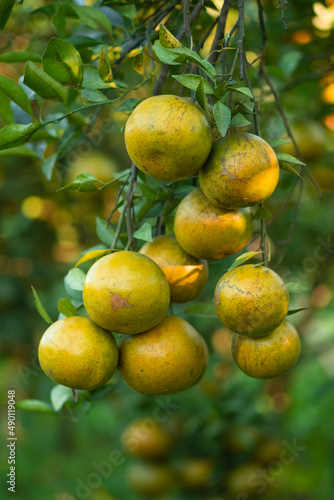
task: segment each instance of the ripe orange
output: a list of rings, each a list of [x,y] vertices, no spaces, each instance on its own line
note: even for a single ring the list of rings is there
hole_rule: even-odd
[[[197,259],[191,256],[184,251],[173,237],[169,236],[158,236],[151,242],[145,243],[139,252],[149,257],[153,260],[160,266],[164,273],[170,286],[171,297],[171,301],[177,303],[184,303],[193,300],[199,296],[206,284],[208,277],[208,265],[206,261]]]
[[[115,333],[136,334],[147,330],[158,324],[163,319],[167,312],[170,300],[170,291],[166,277],[158,265],[147,257],[136,252],[122,251],[104,256],[91,267],[87,274],[83,290],[83,299],[85,307],[91,319],[98,325]]]
[[[255,135],[247,133],[233,133],[215,142],[208,158],[199,173],[200,186],[204,194],[212,204],[222,208],[231,209],[253,206],[266,200],[275,190],[279,177],[279,165],[275,152],[266,141]]]
[[[128,153],[134,164],[142,171],[155,178],[167,181],[177,181],[195,175],[204,163],[208,156],[212,145],[211,128],[203,111],[188,99],[172,95],[161,95],[151,97],[141,102],[135,109],[126,123],[125,132],[125,142]]]
[[[121,437],[122,442],[125,448],[133,455],[146,459],[150,459],[162,457],[168,454],[173,444],[173,440],[169,434],[162,425],[149,418],[142,418],[132,423],[126,428]]]
[[[116,370],[118,362],[118,347],[112,334],[100,328],[87,318],[76,316],[62,319],[55,322],[46,330],[41,339],[38,350],[38,356],[40,364],[45,374],[54,381],[62,385],[75,389],[90,390],[106,384]]]
[[[326,137],[324,129],[319,122],[312,120],[301,123],[297,123],[292,126],[291,130],[296,141],[299,150],[302,157],[305,162],[313,162],[320,159],[324,155],[325,149]],[[292,143],[281,146],[281,151],[296,157],[297,154]]]
[[[142,495],[143,497],[161,495],[170,490],[173,482],[173,475],[169,468],[164,464],[145,462],[138,462],[130,465],[127,471],[127,479],[131,488]]]
[[[140,393],[148,395],[165,395],[178,393],[192,386],[201,376],[205,362],[205,353],[203,343],[200,335],[191,325],[181,318],[173,316],[166,316],[163,321],[152,329],[138,335],[126,336],[122,338],[119,345],[120,353],[119,372],[122,378],[131,388]]]
[[[266,336],[259,338],[250,338],[234,334],[232,340],[232,353],[234,361],[245,374],[251,377],[261,379],[265,379],[279,376],[289,371],[295,364],[300,356],[301,344],[299,336],[297,331],[292,324],[285,320],[280,326]]]
[[[289,293],[284,282],[279,275],[267,267],[250,265],[242,265],[224,274],[217,284],[214,297],[216,314],[222,323],[234,332],[252,337],[257,337],[265,335],[272,331],[282,323],[288,312],[289,300]]]
[[[221,209],[211,205],[200,190],[196,189],[187,195],[180,203],[177,210],[174,223],[174,230],[176,238],[181,247],[188,253],[199,259],[214,259],[218,260],[222,258],[236,253],[246,246],[251,237],[253,229],[252,215],[250,209],[230,210]]]

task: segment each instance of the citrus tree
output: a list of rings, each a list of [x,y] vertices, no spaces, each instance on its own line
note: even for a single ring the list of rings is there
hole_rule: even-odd
[[[49,181],[57,168],[71,169],[70,154],[99,133],[109,134],[103,116],[124,116],[125,144],[133,165],[103,180],[92,173],[82,172],[66,184],[60,178],[59,189],[84,193],[101,192],[117,186],[118,195],[107,221],[97,219],[97,232],[102,244],[88,249],[64,279],[68,296],[58,302],[59,319],[54,324],[33,289],[37,308],[50,327],[42,339],[39,350],[40,363],[46,374],[56,382],[74,390],[74,400],[78,399],[77,390],[94,390],[94,398],[103,397],[112,386],[102,387],[116,370],[118,350],[112,336],[104,331],[130,335],[120,339],[120,374],[130,386],[142,393],[155,395],[179,392],[199,381],[205,370],[208,352],[204,339],[181,317],[195,310],[204,316],[213,313],[212,299],[187,305],[200,295],[208,280],[208,259],[223,275],[216,288],[214,305],[219,319],[234,332],[233,355],[240,368],[250,375],[261,378],[280,375],[296,363],[300,350],[299,336],[290,323],[281,324],[289,313],[289,293],[303,289],[298,283],[286,283],[267,267],[271,260],[271,247],[266,228],[266,221],[274,216],[264,204],[277,187],[280,168],[297,177],[290,191],[298,187],[300,201],[305,180],[319,189],[303,157],[279,98],[274,67],[268,66],[266,50],[267,34],[265,16],[272,15],[272,6],[267,5],[268,14],[259,0],[249,13],[243,1],[223,3],[213,20],[209,13],[218,7],[211,2],[123,2],[103,1],[93,5],[48,3],[31,13],[33,23],[42,21],[54,30],[42,53],[26,50],[4,53],[1,60],[7,63],[25,62],[24,74],[17,82],[3,75],[0,80],[4,126],[0,131],[0,148],[9,155],[34,156],[42,160],[42,173]],[[300,61],[300,55],[285,53],[281,77],[286,84]],[[278,112],[286,133],[270,130],[272,109]],[[266,370],[257,369],[259,361],[251,349],[258,349],[269,362]],[[245,17],[258,22],[257,36],[248,36]],[[2,27],[8,21],[14,2],[9,2],[2,12]],[[285,4],[281,2],[281,30],[286,29]],[[253,238],[259,248],[239,254]],[[243,350],[250,355],[250,366],[245,367],[240,357]],[[290,335],[291,344],[282,360],[281,347]],[[153,363],[157,357],[163,361],[160,372]],[[33,408],[33,403],[21,402],[22,407]],[[234,261],[222,260],[239,253]],[[170,305],[171,318],[164,318]],[[155,340],[166,337],[161,345]],[[255,258],[255,264],[244,263]],[[252,56],[255,47],[259,55]]]

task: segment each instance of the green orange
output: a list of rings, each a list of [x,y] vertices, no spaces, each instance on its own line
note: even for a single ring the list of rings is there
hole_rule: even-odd
[[[177,303],[184,303],[193,300],[198,297],[205,287],[208,277],[208,265],[206,261],[194,258],[185,252],[173,237],[164,235],[156,237],[152,242],[145,243],[140,250],[141,253],[149,257],[153,260],[160,266],[164,273],[170,286],[171,297],[171,301]]]
[[[247,245],[251,237],[253,230],[253,224],[252,215],[249,208],[234,210],[228,210],[219,208],[212,205],[203,194],[200,189],[196,189],[187,195],[180,203],[177,210],[174,223],[174,230],[176,238],[181,247],[189,254],[199,259],[220,259],[238,252]]]
[[[234,332],[252,337],[259,337],[267,334],[279,326],[287,315],[289,303],[289,293],[284,282],[277,273],[267,267],[248,264],[237,267],[223,275],[216,287],[214,299],[216,314],[222,323]]]
[[[75,389],[90,390],[106,384],[116,370],[118,362],[118,347],[112,334],[102,329],[85,317],[74,316],[62,319],[55,322],[46,330],[41,339],[38,350],[39,362],[45,374],[56,383]]]
[[[130,334],[136,334],[147,330],[158,324],[166,315],[170,301],[170,291],[166,277],[158,265],[146,256],[136,252],[120,251],[103,257],[90,268],[87,274],[83,290],[83,299],[85,307],[91,319],[98,325],[115,333]]]
[[[204,163],[210,152],[212,144],[211,129],[206,117],[200,108],[195,105],[188,99],[172,95],[162,95],[148,98],[141,102],[130,115],[125,128],[125,142],[128,153],[134,164],[142,171],[155,178],[167,181],[177,181],[195,175]]]
[[[232,355],[235,362],[244,373],[253,378],[264,379],[276,377],[287,373],[296,363],[300,355],[301,345],[300,338],[297,331],[292,324],[285,320],[280,326],[266,336],[259,338],[250,338],[234,334],[232,338]]]
[[[138,335],[130,336],[124,336],[121,340],[119,345],[120,351],[119,372],[122,378],[131,388],[140,393],[148,395],[165,395],[178,393],[192,386],[201,377],[206,361],[206,354],[201,336],[189,323],[179,317],[171,316],[166,316],[163,321],[152,329]]]
[[[233,133],[215,142],[208,158],[199,173],[200,186],[204,194],[212,204],[222,208],[231,209],[253,206],[266,200],[275,190],[279,177],[279,165],[275,152],[266,141],[255,135],[247,133]]]

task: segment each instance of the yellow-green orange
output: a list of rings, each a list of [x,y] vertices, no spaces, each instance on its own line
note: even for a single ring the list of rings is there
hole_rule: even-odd
[[[144,496],[151,496],[160,495],[167,492],[171,487],[173,483],[173,475],[170,469],[164,464],[145,462],[138,462],[130,465],[127,471],[127,480],[130,487],[137,492]]]
[[[91,319],[98,325],[115,333],[130,334],[136,334],[147,330],[158,324],[166,315],[170,300],[170,291],[166,277],[158,265],[147,257],[136,252],[120,251],[103,257],[90,268],[87,274],[83,290],[83,299],[85,307]]]
[[[122,434],[121,439],[124,447],[132,454],[141,458],[150,459],[158,458],[168,454],[173,444],[173,439],[163,426],[151,418],[144,418],[131,423]]]
[[[62,319],[55,322],[46,330],[41,339],[38,350],[38,356],[40,364],[45,374],[54,381],[62,385],[75,389],[90,390],[106,384],[116,370],[118,362],[118,347],[112,334],[100,328],[87,318],[76,316]]]
[[[170,286],[171,298],[171,302],[182,303],[193,300],[199,296],[206,284],[208,277],[208,265],[206,261],[197,259],[191,256],[185,252],[174,238],[170,236],[158,236],[151,242],[145,243],[140,250],[141,253],[149,257],[153,260],[160,266],[164,273]]]
[[[205,354],[202,340],[200,335],[189,323],[182,319],[174,316],[166,316],[160,324],[150,330],[135,336],[126,336],[122,338],[119,345],[120,349],[119,373],[123,379],[131,388],[140,393],[148,395],[165,395],[178,393],[192,386],[201,376],[205,362]]]
[[[219,281],[216,287],[214,301],[216,313],[222,323],[236,333],[247,335],[253,337],[264,336],[279,326],[287,315],[289,302],[289,293],[283,280],[272,270],[263,266],[243,265],[225,273]]]
[[[200,186],[204,194],[212,204],[222,208],[231,209],[253,206],[266,200],[275,190],[279,177],[279,165],[275,152],[266,141],[255,135],[247,133],[235,133],[216,141],[206,162],[199,173]]]
[[[300,356],[301,344],[298,333],[292,324],[285,320],[281,325],[265,337],[257,338],[250,338],[234,334],[232,340],[232,355],[235,362],[244,373],[253,378],[264,379],[276,377],[286,373],[294,366]]]
[[[125,132],[125,142],[128,153],[134,164],[142,171],[155,178],[167,181],[177,181],[195,175],[204,163],[210,153],[212,142],[210,126],[205,115],[200,108],[193,104],[187,99],[172,95],[162,95],[148,98],[137,106],[126,123]]]
[[[180,203],[177,210],[174,223],[174,230],[176,238],[181,247],[188,253],[193,256],[200,259],[220,259],[238,252],[247,245],[251,237],[253,230],[253,224],[252,215],[249,208],[234,210],[228,210],[219,208],[212,205],[203,194],[200,189],[196,189],[187,195]]]
[[[210,480],[213,472],[213,463],[210,459],[206,458],[185,458],[177,464],[177,475],[182,487],[189,490],[193,489],[202,488],[206,486]]]
[[[324,130],[320,123],[310,120],[303,123],[297,123],[292,126],[291,130],[302,158],[306,162],[312,162],[320,159],[323,155],[325,151],[325,146],[326,138]],[[280,151],[297,157],[297,153],[291,141],[291,143],[282,146]],[[291,140],[288,137],[287,140]]]

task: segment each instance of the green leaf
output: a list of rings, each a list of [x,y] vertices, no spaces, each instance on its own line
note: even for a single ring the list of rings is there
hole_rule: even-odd
[[[19,146],[28,142],[31,137],[41,126],[41,124],[31,124],[27,125],[15,124],[10,124],[0,129],[0,150],[12,148]]]
[[[52,23],[56,31],[58,36],[61,38],[66,38],[66,14],[65,9],[61,7],[63,6],[58,5],[58,10],[56,11],[52,17]]]
[[[180,58],[179,57],[178,55],[171,52],[166,48],[162,46],[160,42],[157,39],[153,45],[153,49],[157,57],[162,63],[170,65],[177,65],[181,64],[185,61],[186,57],[184,56]]]
[[[115,231],[110,226],[108,229],[108,225],[107,222],[99,217],[96,217],[96,229],[97,235],[102,242],[109,246],[111,246],[115,235]]]
[[[67,401],[73,401],[73,394],[72,389],[61,385],[56,385],[51,391],[50,393],[50,397],[52,405],[55,411],[59,411],[64,405]]]
[[[54,322],[52,320],[46,311],[40,300],[36,291],[33,286],[31,286],[34,298],[35,305],[37,310],[42,318],[50,325]]]
[[[65,284],[72,290],[81,292],[83,290],[84,282],[86,277],[85,273],[81,270],[77,268],[72,268],[65,277]]]
[[[300,52],[290,50],[285,54],[283,56],[279,62],[279,66],[282,70],[285,76],[288,77],[294,72],[302,58],[303,58],[303,54]]]
[[[29,60],[26,64],[24,78],[23,83],[33,90],[37,94],[43,98],[47,99],[56,100],[65,103],[66,101],[66,91],[64,87],[56,80],[35,65]]]
[[[301,311],[307,310],[309,308],[298,308],[300,309],[296,309],[288,311],[287,316],[289,316],[297,313]]]
[[[290,282],[285,284],[289,292],[292,293],[300,293],[308,290],[309,289],[305,286],[297,282]]]
[[[132,111],[137,104],[139,103],[140,99],[136,98],[129,98],[121,104],[120,105],[117,109],[117,111],[121,111],[124,112],[128,111]]]
[[[284,145],[290,144],[292,142],[287,140],[281,139],[276,139],[278,140],[274,140],[269,143],[272,148],[275,148]]]
[[[104,184],[102,182],[98,180],[95,176],[86,173],[82,173],[77,176],[71,183],[64,186],[59,189],[58,190],[58,191],[65,190],[77,190],[81,192],[93,192],[98,190],[94,183],[96,182],[102,184]]]
[[[253,219],[258,220],[264,219],[272,217],[272,215],[269,210],[268,210],[264,207],[260,207],[255,213],[253,216]]]
[[[207,94],[213,94],[213,90],[208,81],[202,78],[201,76],[192,74],[186,74],[182,75],[173,75],[172,78],[173,78],[183,85],[183,86],[192,90],[197,90],[200,83],[202,82],[202,83],[204,87],[204,92]]]
[[[108,55],[103,46],[101,46],[101,50],[98,62],[98,73],[103,82],[110,83],[113,81],[113,75],[111,67],[111,64]]]
[[[136,6],[132,4],[129,3],[128,5],[122,5],[120,6],[118,5],[115,10],[122,15],[122,16],[132,20],[134,20],[137,11],[136,10]]]
[[[181,314],[183,315],[187,315],[195,317],[210,318],[215,318],[217,317],[215,311],[213,301],[211,302],[197,302],[193,304],[189,305],[183,310]]]
[[[221,82],[214,90],[214,95],[218,98],[219,98],[225,93],[227,85],[227,82]]]
[[[202,78],[198,85],[197,89],[195,94],[196,100],[205,112],[208,112],[207,104],[205,94],[205,82],[207,81]]]
[[[138,73],[142,75],[144,75],[144,55],[142,51],[142,50],[136,54],[132,59],[132,66],[134,70]]]
[[[43,401],[38,400],[34,399],[27,399],[25,400],[17,401],[15,405],[17,409],[26,411],[30,411],[40,413],[50,414],[54,415],[58,415],[58,414],[51,406],[51,405]]]
[[[83,65],[80,54],[72,44],[59,38],[53,37],[48,43],[42,58],[43,69],[46,73],[59,82],[64,85],[71,85],[75,87],[80,87],[83,79]]]
[[[305,163],[289,154],[278,152],[280,153],[276,153],[276,154],[278,161],[281,161],[294,164],[295,165],[305,165]]]
[[[250,251],[243,254],[236,258],[232,264],[228,269],[228,271],[235,269],[237,267],[253,257],[262,253],[262,251]]]
[[[41,56],[38,54],[30,51],[26,51],[22,50],[24,51],[11,51],[0,54],[0,62],[7,63],[18,63],[25,62],[29,60],[33,62],[41,62],[42,60]]]
[[[13,111],[8,98],[1,94],[1,91],[0,93],[0,116],[5,124],[9,124],[13,123],[14,119]]]
[[[25,146],[16,146],[18,147],[9,148],[5,150],[0,151],[0,157],[11,157],[18,156],[36,158],[38,157],[35,151]]]
[[[161,46],[165,47],[166,48],[173,48],[182,47],[182,45],[180,41],[166,28],[164,24],[160,24],[159,29],[159,39]]]
[[[252,124],[251,123],[251,122],[246,119],[242,114],[238,113],[232,118],[230,125],[230,126],[239,127],[245,127]]]
[[[112,87],[111,86],[103,81],[100,77],[98,73],[98,69],[95,66],[87,64],[88,65],[84,65],[83,81],[82,85],[84,88],[91,89],[109,89]]]
[[[248,87],[240,87],[238,88],[234,88],[230,89],[231,91],[240,93],[247,96],[252,99],[253,99],[253,95],[251,91]]]
[[[3,30],[10,16],[13,7],[15,3],[15,0],[2,0],[0,4],[0,30]]]
[[[77,310],[73,304],[67,299],[63,298],[58,301],[58,311],[62,314],[67,317],[78,316],[78,314]]]
[[[83,263],[93,259],[99,258],[110,253],[115,251],[111,249],[107,249],[103,248],[104,249],[98,249],[89,251],[81,257],[77,263],[76,263],[75,267],[77,267]]]
[[[101,28],[106,31],[112,36],[112,28],[109,20],[107,16],[103,12],[92,6],[85,6],[71,5],[71,7],[79,19],[85,24],[95,30],[101,30]]]
[[[209,77],[214,79],[216,76],[216,71],[214,67],[211,63],[206,60],[203,59],[194,51],[185,47],[180,47],[182,48],[165,49],[173,53],[181,56],[185,55],[188,59],[203,70],[205,71],[205,72]]]
[[[33,115],[30,101],[28,97],[21,86],[15,81],[10,78],[0,75],[0,91],[8,98],[15,103],[22,109],[31,116]]]
[[[45,160],[42,167],[42,171],[46,179],[49,181],[51,180],[54,168],[57,160],[58,154],[56,153],[52,155]]]
[[[134,233],[134,237],[140,240],[142,240],[148,242],[153,242],[152,231],[151,225],[147,222],[146,222]]]
[[[91,102],[102,102],[106,100],[107,100],[107,98],[103,93],[98,90],[94,89],[82,89],[81,94],[83,98]]]
[[[213,105],[213,115],[218,129],[222,137],[226,137],[225,136],[230,125],[231,117],[231,112],[229,108],[225,105],[219,101]]]
[[[279,161],[279,165],[281,169],[286,171],[294,175],[299,177],[300,179],[304,180],[303,176],[295,169],[292,166],[292,165],[283,161]]]

